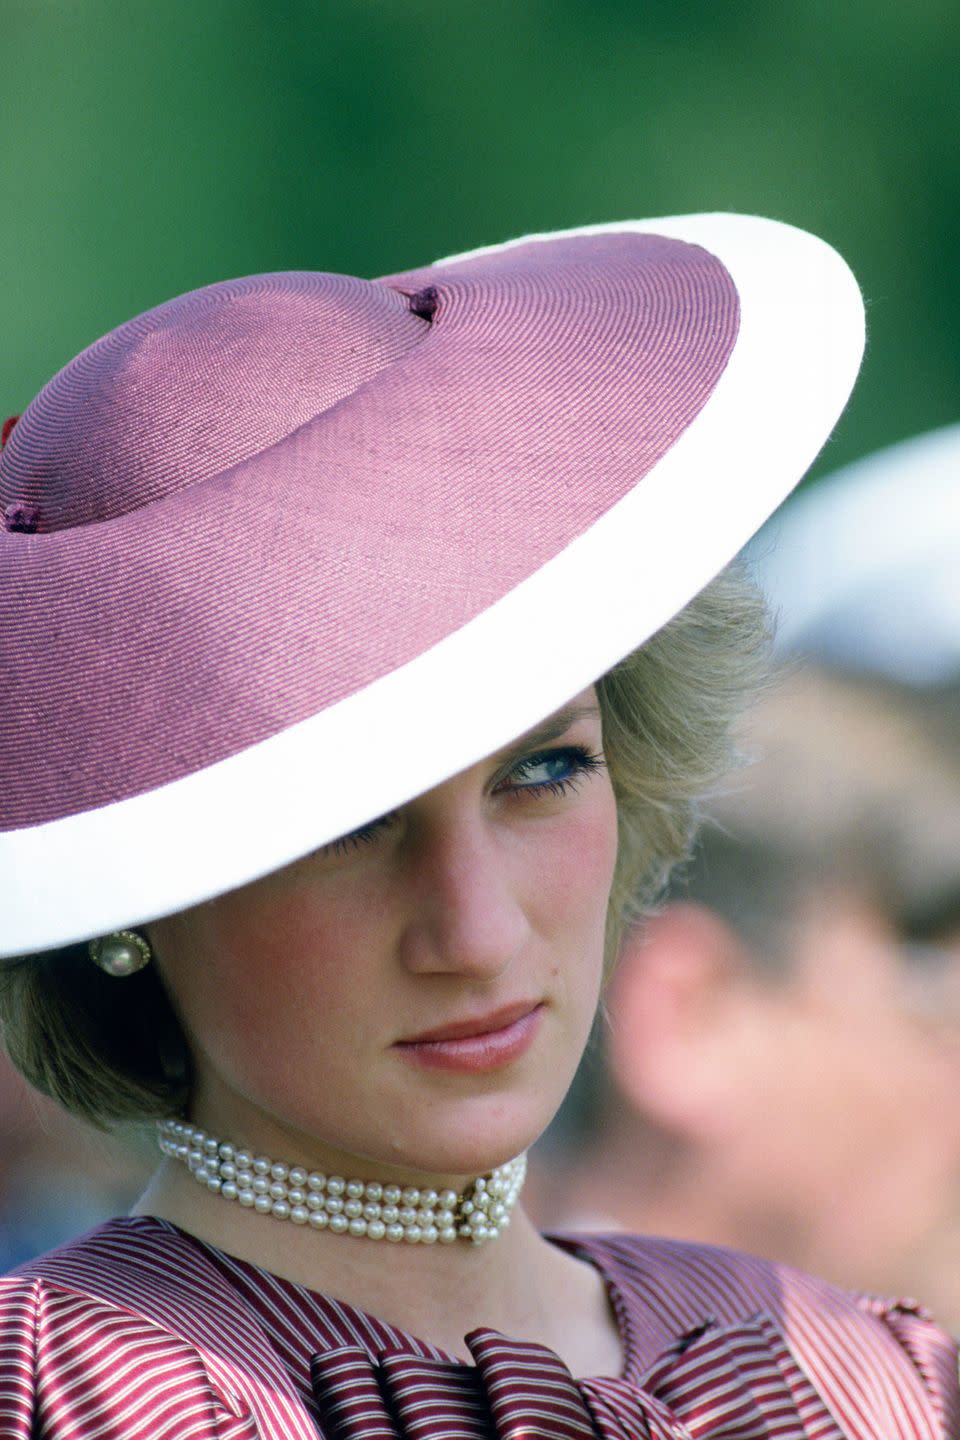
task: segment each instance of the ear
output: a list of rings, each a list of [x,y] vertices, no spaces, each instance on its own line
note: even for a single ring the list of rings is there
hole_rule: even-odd
[[[651,916],[626,939],[611,986],[607,1007],[610,1021],[608,1059],[614,1084],[629,1106],[662,1127],[696,1137],[716,1136],[727,1128],[736,1108],[728,1105],[732,1090],[743,1083],[740,1048],[741,1010],[750,961],[739,939],[720,916],[700,904],[678,901]]]

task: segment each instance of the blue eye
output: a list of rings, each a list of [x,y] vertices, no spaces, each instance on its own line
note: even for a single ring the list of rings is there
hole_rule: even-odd
[[[583,778],[607,766],[602,754],[595,754],[582,745],[568,745],[535,752],[518,760],[494,787],[494,794],[507,793],[532,798],[563,795],[577,788]],[[383,831],[395,824],[399,811],[393,811],[322,846],[319,853],[335,856],[347,855],[375,842]]]
[[[501,786],[496,787],[537,794],[561,795],[576,787],[582,778],[606,766],[602,755],[592,753],[582,746],[566,746],[533,754],[520,760],[511,770]]]

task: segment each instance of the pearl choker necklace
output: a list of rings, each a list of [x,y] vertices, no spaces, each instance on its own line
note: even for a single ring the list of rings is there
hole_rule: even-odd
[[[526,1175],[525,1153],[477,1179],[462,1192],[401,1186],[326,1175],[257,1156],[252,1151],[222,1142],[186,1122],[170,1119],[158,1122],[159,1145],[163,1154],[184,1163],[199,1183],[224,1197],[256,1212],[321,1230],[378,1240],[426,1244],[462,1241],[478,1245],[496,1237],[508,1224]]]

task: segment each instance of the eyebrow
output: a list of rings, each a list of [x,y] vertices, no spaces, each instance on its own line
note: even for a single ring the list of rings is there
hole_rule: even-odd
[[[599,715],[600,711],[599,703],[565,706],[494,755],[498,764],[506,767],[529,751],[558,740],[580,720]]]

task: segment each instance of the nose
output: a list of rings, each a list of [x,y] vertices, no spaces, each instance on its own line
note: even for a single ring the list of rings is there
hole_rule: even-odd
[[[491,982],[507,971],[522,949],[530,927],[508,847],[480,819],[460,820],[425,828],[411,844],[409,855],[409,908],[399,945],[401,962],[413,973],[454,975],[482,982]]]

